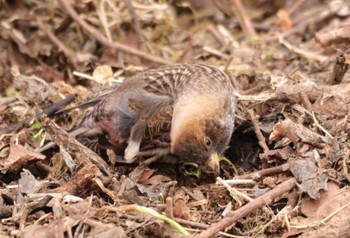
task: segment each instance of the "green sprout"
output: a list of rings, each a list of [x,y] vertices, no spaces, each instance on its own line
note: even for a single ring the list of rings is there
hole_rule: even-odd
[[[32,125],[31,128],[34,130],[31,133],[32,139],[35,140],[41,140],[42,136],[42,134],[44,130],[42,127],[41,123],[39,121],[35,121]]]
[[[234,165],[229,159],[224,156],[220,156],[219,159],[220,162],[223,161],[227,163],[233,170],[235,174],[238,174],[238,170],[237,169]]]
[[[185,175],[192,176],[196,177],[197,179],[199,178],[201,174],[201,170],[198,164],[190,162],[185,162],[181,164],[181,169]]]

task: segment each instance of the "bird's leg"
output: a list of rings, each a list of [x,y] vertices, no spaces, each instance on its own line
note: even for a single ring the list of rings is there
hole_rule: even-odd
[[[138,156],[147,157],[152,156],[152,157],[144,161],[142,164],[144,164],[148,165],[154,162],[167,155],[170,151],[170,147],[166,148],[158,148],[144,151],[140,151],[137,155]]]
[[[138,157],[146,157],[153,156],[157,155],[161,157],[167,155],[169,153],[170,149],[170,147],[166,147],[168,148],[157,148],[143,151],[139,151],[137,154]]]
[[[152,142],[153,145],[157,148],[165,148],[170,147],[171,140],[169,135],[165,135]]]

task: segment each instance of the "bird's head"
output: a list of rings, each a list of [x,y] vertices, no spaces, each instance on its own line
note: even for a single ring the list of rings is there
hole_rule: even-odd
[[[171,135],[171,153],[176,155],[184,161],[190,161],[202,165],[205,169],[208,167],[217,174],[220,172],[219,157],[225,150],[227,147],[232,133],[233,127],[232,122],[227,122],[218,115],[217,116],[205,117],[182,118],[182,122],[174,121],[172,122],[177,125],[172,128]]]

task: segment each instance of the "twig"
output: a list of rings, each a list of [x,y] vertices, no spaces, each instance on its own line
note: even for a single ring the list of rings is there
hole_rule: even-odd
[[[218,50],[208,46],[204,46],[203,48],[203,52],[204,51],[212,55],[216,56],[225,60],[229,60],[230,58],[230,56],[226,54],[221,52]]]
[[[311,112],[312,110],[312,105],[308,97],[305,92],[299,92],[299,96],[302,102],[302,104],[305,108],[307,110]]]
[[[173,219],[174,218],[173,211],[173,199],[171,197],[167,197],[166,199],[166,203],[165,214],[169,217]]]
[[[42,120],[42,125],[45,130],[51,137],[54,142],[60,146],[66,149],[69,154],[73,155],[82,162],[86,164],[92,163],[96,165],[104,174],[110,175],[107,169],[108,165],[101,157],[91,150],[83,145],[73,137],[60,127],[48,118],[44,117]]]
[[[97,14],[99,18],[106,35],[107,39],[112,42],[113,41],[111,33],[109,29],[107,17],[106,16],[106,12],[104,7],[105,1],[101,0],[103,1],[94,2],[96,6]]]
[[[59,26],[54,30],[54,34],[57,35],[64,31],[64,30],[68,28],[73,21],[73,19],[69,16],[67,16]]]
[[[217,177],[217,182],[218,182],[225,186],[230,193],[230,194],[233,193],[235,195],[237,195],[241,197],[247,201],[250,202],[254,200],[247,195],[243,193],[232,187],[222,179],[219,177]],[[237,196],[232,196],[235,197]]]
[[[233,62],[234,56],[230,56],[226,63],[224,68],[224,72],[228,74],[228,71],[231,64]]]
[[[132,4],[130,1],[131,0],[124,0],[128,8],[128,10],[130,14],[131,15],[133,20],[133,24],[134,26],[137,39],[139,49],[140,48],[142,48],[144,41],[142,34],[141,35],[141,30],[139,22],[138,17]]]
[[[82,73],[75,71],[73,71],[73,75],[79,77],[84,78],[82,79],[94,80],[94,77],[90,75]]]
[[[294,11],[295,11],[303,4],[305,0],[296,0],[292,5],[287,11],[290,16]]]
[[[208,204],[208,200],[206,199],[203,199],[199,200],[187,203],[188,208],[189,207],[192,207],[203,206]]]
[[[192,226],[190,227],[196,228],[203,229],[207,229],[211,226],[209,225],[200,223],[192,221],[186,220],[179,218],[174,218],[174,220],[183,225]]]
[[[281,34],[276,33],[276,35],[280,44],[284,45],[287,49],[291,51],[304,57],[309,60],[314,61],[321,64],[325,62],[328,58],[328,57],[321,55],[317,53],[305,50],[301,48],[299,48],[291,44],[285,40]]]
[[[313,222],[309,224],[299,226],[295,226],[291,225],[290,228],[304,229],[305,228],[311,228],[319,226],[321,224],[325,224],[328,220],[347,207],[350,206],[350,202],[347,203],[336,210],[324,218],[322,220]]]
[[[286,171],[290,168],[289,167],[288,163],[282,165],[270,168],[260,170],[256,172],[243,175],[239,176],[236,176],[232,179],[251,179],[255,180],[259,179],[264,176],[276,173],[280,173],[281,172]]]
[[[258,235],[263,233],[267,228],[267,227],[271,226],[274,222],[282,220],[282,218],[283,218],[287,217],[288,213],[290,213],[292,209],[291,208],[291,207],[287,205],[280,211],[275,215],[265,224],[264,225],[257,228],[257,232],[254,234]]]
[[[247,15],[246,14],[242,4],[241,0],[232,0],[233,5],[236,11],[237,15],[239,21],[243,31],[247,38],[248,37],[252,37],[256,35],[256,33],[254,28],[252,25],[251,21]]]
[[[222,180],[226,183],[230,185],[248,184],[256,184],[256,182],[252,179],[232,179],[228,180]],[[221,184],[218,182],[216,182],[216,184]]]
[[[314,122],[316,126],[317,127],[323,132],[330,138],[333,139],[333,136],[329,133],[331,132],[329,132],[321,125],[320,124],[317,119],[314,112],[312,112],[312,115],[311,113]]]
[[[257,119],[256,120],[255,113],[254,114],[253,110],[249,109],[248,112],[250,116],[254,129],[254,131],[257,137],[259,142],[258,142],[260,146],[264,151],[264,153],[266,153],[270,150],[269,149],[265,141],[265,138],[260,130]]]
[[[157,56],[153,56],[149,54],[120,43],[114,42],[109,41],[106,37],[101,34],[98,30],[91,26],[78,15],[78,14],[72,7],[68,2],[68,0],[60,0],[61,3],[66,11],[84,30],[92,37],[102,44],[108,47],[116,49],[124,52],[130,54],[134,55],[152,62],[159,64],[169,64],[173,62]]]
[[[225,218],[218,222],[212,225],[211,227],[197,235],[193,238],[202,238],[213,237],[221,231],[235,224],[236,221],[241,218],[256,210],[257,209],[269,204],[276,198],[293,189],[296,185],[296,180],[293,178],[291,178],[278,185],[273,189],[269,191],[263,195],[250,202],[244,206],[234,211],[229,212]]]
[[[350,29],[349,24],[345,24],[345,25],[337,27],[336,28],[325,32],[323,31],[319,32],[315,34],[315,38],[316,42],[320,43],[323,47],[327,47],[333,44],[339,44],[349,42],[350,36]]]
[[[221,46],[222,47],[226,46],[228,43],[224,36],[223,35],[217,28],[217,26],[215,26],[211,24],[211,25],[208,26],[208,32],[212,34],[217,41]]]
[[[311,109],[310,111],[305,107],[310,107],[310,105],[308,106],[303,107],[298,104],[294,104],[292,107],[300,112],[305,113],[311,116],[313,119],[315,126],[321,130],[326,135],[331,139],[333,139],[333,137],[318,121],[316,117],[314,112]],[[299,92],[299,97],[300,97],[302,102],[308,104],[306,101],[306,100],[310,102],[309,97],[307,96],[302,96],[307,94],[304,92]]]
[[[29,203],[27,203],[22,211],[19,221],[19,228],[21,232],[24,229],[26,220],[28,215],[34,210],[39,209],[45,207],[52,198],[51,196],[45,196],[45,197],[39,200]]]
[[[93,180],[102,191],[106,194],[114,201],[116,201],[117,197],[115,195],[114,191],[111,190],[107,188],[106,187],[101,180],[97,177],[96,176]]]
[[[71,59],[74,64],[76,60],[75,55],[75,54],[72,50],[65,46],[65,44],[59,39],[56,36],[53,32],[49,30],[48,26],[44,25],[44,24],[38,16],[37,18],[37,22],[39,27],[48,37],[58,48],[60,50],[70,59]]]

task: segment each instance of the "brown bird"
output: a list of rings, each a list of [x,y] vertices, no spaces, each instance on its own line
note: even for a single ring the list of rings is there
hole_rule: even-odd
[[[108,94],[94,107],[92,112],[84,119],[80,125],[86,131],[79,136],[99,136],[101,142],[106,141],[115,148],[124,150],[124,158],[127,163],[133,162],[142,155],[169,156],[178,161],[190,161],[202,165],[208,165],[214,172],[219,172],[219,157],[227,148],[234,126],[236,100],[231,82],[227,75],[215,67],[202,64],[173,64],[145,71],[132,77],[125,79],[123,83]]]

